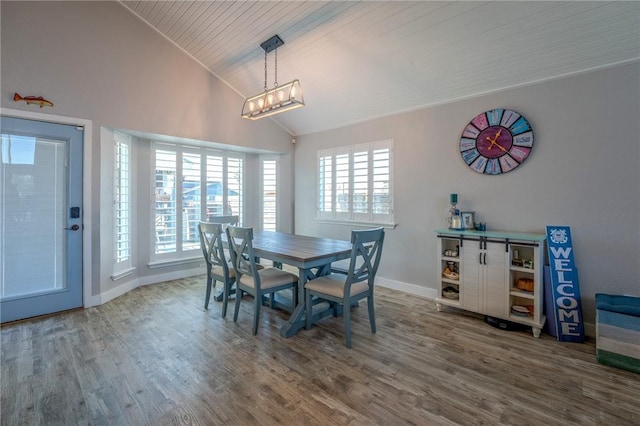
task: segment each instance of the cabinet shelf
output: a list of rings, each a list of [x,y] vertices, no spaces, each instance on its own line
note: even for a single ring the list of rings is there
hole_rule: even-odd
[[[460,261],[459,257],[456,257],[442,256],[442,260],[447,261],[451,261],[458,262]]]
[[[511,265],[510,268],[511,271],[515,271],[525,273],[533,274],[535,273],[535,269],[531,268],[527,268],[518,266]]]
[[[441,281],[444,283],[447,283],[455,285],[459,285],[460,283],[459,278],[458,280],[448,279],[450,278],[441,277]]]
[[[512,296],[514,296],[526,299],[536,300],[536,298],[535,293],[531,292],[522,291],[517,289],[511,289],[510,294]]]

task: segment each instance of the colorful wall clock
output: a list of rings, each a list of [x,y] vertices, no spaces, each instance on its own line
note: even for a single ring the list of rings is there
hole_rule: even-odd
[[[530,154],[533,146],[533,131],[528,121],[520,114],[514,111],[506,109],[493,109],[480,114],[473,118],[465,128],[460,139],[460,151],[462,158],[467,165],[476,172],[491,175],[497,175],[511,171],[524,162]]]

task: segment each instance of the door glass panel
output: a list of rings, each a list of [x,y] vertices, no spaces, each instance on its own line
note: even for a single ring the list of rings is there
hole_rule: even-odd
[[[67,144],[66,140],[55,140],[8,134],[2,134],[1,140],[0,199],[0,251],[2,266],[0,276],[0,299],[5,300],[14,297],[62,290],[66,288],[66,205],[67,172],[65,168]]]

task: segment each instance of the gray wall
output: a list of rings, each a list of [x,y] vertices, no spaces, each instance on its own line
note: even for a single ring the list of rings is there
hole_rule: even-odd
[[[398,227],[388,231],[380,274],[382,284],[429,296],[436,296],[436,242],[433,229],[445,228],[450,193],[459,193],[460,209],[475,211],[478,219],[486,222],[488,229],[544,233],[546,225],[570,225],[580,282],[585,322],[594,323],[594,297],[597,292],[640,295],[640,126],[640,65],[632,64],[521,88],[354,125],[340,129],[298,137],[296,146],[295,227],[297,233],[348,239],[350,226],[319,224],[315,219],[316,176],[308,170],[315,170],[316,151],[325,148],[394,138],[395,194],[395,217]],[[480,112],[495,108],[507,108],[520,112],[531,122],[535,133],[535,144],[532,154],[522,166],[505,175],[485,176],[472,171],[460,158],[458,142],[464,126]]]
[[[286,154],[282,162],[285,167],[283,179],[289,181],[292,168],[291,160],[293,149],[289,134],[269,119],[252,122],[239,118],[244,99],[116,2],[1,2],[1,84],[0,103],[1,107],[92,120],[91,197],[90,210],[83,213],[91,218],[91,228],[84,231],[91,233],[92,250],[91,269],[91,294],[99,302],[123,292],[115,287],[126,285],[141,276],[146,276],[144,283],[154,281],[148,275],[180,271],[183,266],[152,271],[147,268],[145,255],[137,256],[137,273],[127,280],[113,282],[110,278],[113,259],[112,250],[112,144],[109,127],[211,142]],[[53,108],[41,108],[13,102],[14,91],[26,95],[43,96],[56,104]],[[284,230],[292,230],[292,188],[285,186],[281,195],[283,205],[290,208],[283,213],[289,222],[282,225]]]

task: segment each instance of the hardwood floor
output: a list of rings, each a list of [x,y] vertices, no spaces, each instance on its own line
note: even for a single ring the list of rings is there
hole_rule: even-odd
[[[205,282],[204,276],[141,287],[101,306],[2,326],[1,333],[1,425],[167,425],[178,424],[279,425],[403,425],[497,425],[640,425],[640,375],[596,363],[594,342],[582,344],[560,343],[547,334],[536,340],[529,332],[502,331],[485,324],[481,318],[451,310],[437,313],[433,302],[382,288],[376,290],[377,335],[370,334],[366,305],[353,309],[353,350],[344,346],[342,318],[328,317],[310,330],[303,330],[288,340],[277,334],[287,314],[264,308],[257,337],[251,335],[252,306],[248,299],[242,305],[238,324],[232,322],[232,312],[222,320],[220,303],[212,302],[208,311],[203,309]]]

